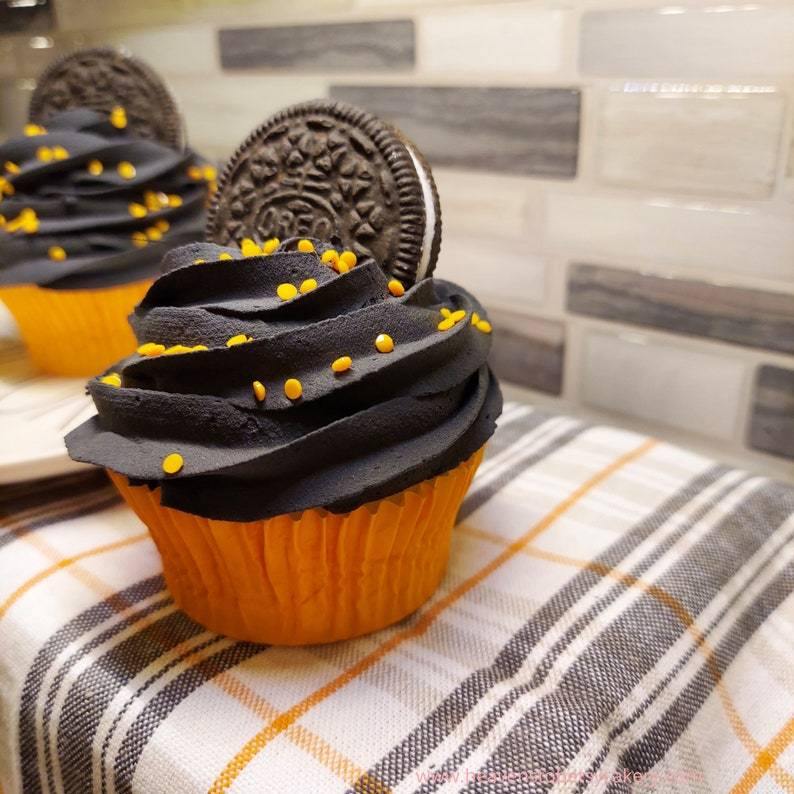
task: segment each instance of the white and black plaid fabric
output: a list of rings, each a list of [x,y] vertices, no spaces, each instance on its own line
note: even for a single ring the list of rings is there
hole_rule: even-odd
[[[257,646],[210,634],[177,610],[163,584],[158,555],[143,526],[119,501],[103,474],[97,472],[0,489],[0,776],[3,794],[254,792],[705,792],[794,791],[794,487],[718,465],[703,457],[641,436],[509,404],[460,513],[447,576],[431,601],[405,621],[371,636],[327,646],[291,648]]]

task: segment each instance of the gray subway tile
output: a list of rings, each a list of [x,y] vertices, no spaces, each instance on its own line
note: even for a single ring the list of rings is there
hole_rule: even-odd
[[[720,285],[698,280],[664,277],[603,266],[575,263],[569,269],[567,299],[568,310],[578,314],[662,329],[671,332],[720,340],[740,345],[794,354],[794,295],[740,287]]]
[[[770,365],[765,365],[758,368],[752,403],[748,442],[751,447],[776,455],[794,459],[794,370]]]
[[[227,28],[219,30],[219,47],[222,67],[226,69],[272,69],[342,71],[411,69],[415,62],[415,43],[414,24],[412,20],[384,20],[380,21],[313,25],[235,28]]]
[[[562,390],[562,381],[564,350],[564,323],[498,310],[488,310],[487,315],[493,327],[493,341],[489,362],[497,377],[507,382],[559,396]]]
[[[403,129],[434,165],[493,171],[549,178],[573,179],[577,170],[580,111],[580,93],[577,89],[558,88],[389,86],[331,85],[331,96],[366,108]]]

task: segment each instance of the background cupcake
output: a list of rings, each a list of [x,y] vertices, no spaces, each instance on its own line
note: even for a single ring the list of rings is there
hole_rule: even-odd
[[[65,439],[72,458],[106,467],[127,501],[149,527],[161,553],[170,590],[181,608],[205,626],[240,639],[287,644],[326,642],[380,629],[412,612],[434,592],[445,570],[454,519],[501,409],[501,392],[487,365],[491,328],[478,301],[461,287],[428,277],[435,261],[418,248],[414,263],[426,262],[424,279],[396,278],[369,255],[346,248],[341,225],[332,230],[332,242],[311,238],[241,240],[241,247],[194,243],[167,253],[163,271],[133,315],[139,351],[88,385],[99,414]],[[382,231],[390,240],[417,239],[435,249],[440,217],[433,190],[421,191],[420,167],[393,132],[382,126],[381,149],[403,155],[387,159],[374,147],[372,168],[386,168],[376,188],[389,190],[394,171],[414,162],[415,195],[404,189],[400,199],[416,211],[395,214]],[[361,135],[361,126],[325,125],[323,134]],[[312,117],[335,121],[324,106],[303,106]],[[322,141],[306,141],[307,148],[323,152]]]
[[[135,348],[126,317],[150,284],[164,250],[200,236],[206,199],[215,179],[215,170],[182,145],[178,114],[163,84],[142,64],[110,50],[89,50],[60,60],[43,75],[31,102],[31,120],[20,137],[0,145],[0,296],[15,317],[33,361],[47,373],[67,375],[91,375]]]

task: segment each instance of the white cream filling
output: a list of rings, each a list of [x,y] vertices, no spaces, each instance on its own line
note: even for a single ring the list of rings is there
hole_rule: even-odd
[[[406,145],[415,167],[421,186],[426,213],[422,249],[417,269],[415,282],[418,282],[426,277],[428,269],[436,223],[436,215],[429,174],[422,165],[410,145]]]

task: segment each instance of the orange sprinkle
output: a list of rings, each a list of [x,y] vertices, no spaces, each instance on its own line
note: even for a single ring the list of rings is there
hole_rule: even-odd
[[[100,378],[100,381],[104,384],[117,388],[121,387],[121,378],[118,373],[113,372]]]
[[[97,159],[92,159],[87,165],[87,169],[90,174],[94,176],[98,176],[102,174],[104,169],[102,162]]]
[[[120,106],[114,106],[111,111],[109,119],[111,124],[118,129],[124,129],[127,125],[127,115],[124,107]]]
[[[357,263],[357,258],[354,252],[349,250],[345,250],[339,257],[340,261],[341,261],[348,265],[349,269],[355,267]]]
[[[333,249],[329,249],[322,254],[320,258],[322,263],[330,266],[334,266],[339,260],[339,255],[337,251]]]
[[[259,381],[253,381],[252,386],[255,398],[259,402],[263,402],[266,396],[266,389],[264,385]]]
[[[188,346],[178,344],[167,348],[163,351],[163,355],[169,356],[170,355],[177,355],[192,352],[192,348]]]
[[[445,319],[438,323],[437,327],[439,331],[446,331],[451,329],[455,324],[451,317]]]
[[[398,279],[393,279],[389,281],[387,286],[389,291],[393,296],[397,297],[401,297],[405,293],[405,289],[403,285]]]
[[[394,344],[393,339],[386,333],[378,335],[375,341],[375,346],[378,351],[382,353],[387,353],[392,352],[394,348]]]
[[[489,335],[492,331],[492,327],[490,323],[486,320],[480,320],[475,327],[482,332]]]
[[[239,246],[244,257],[250,257],[260,255],[262,255],[263,252],[259,245],[252,239],[248,238],[244,238]]]
[[[312,291],[317,288],[318,284],[316,280],[312,278],[308,278],[302,282],[299,288],[300,293],[304,294]]]
[[[230,253],[226,252],[222,252],[218,257],[218,260],[228,261],[233,259],[233,257]]]
[[[59,246],[51,246],[48,250],[48,255],[51,260],[56,261],[64,261],[67,257],[66,251],[63,247]]]
[[[342,356],[333,361],[331,365],[331,369],[337,374],[342,373],[350,369],[352,365],[352,360],[350,356]]]
[[[280,244],[280,240],[277,238],[269,238],[263,245],[263,250],[266,255],[272,254],[276,250]]]
[[[279,298],[283,301],[289,300],[295,297],[298,293],[298,289],[293,284],[283,283],[278,285],[276,292]]]
[[[251,337],[244,334],[237,334],[227,340],[226,345],[228,347],[230,347],[245,343],[252,341]]]
[[[289,399],[294,401],[298,399],[302,396],[302,385],[299,380],[290,377],[284,384],[284,393]]]
[[[128,211],[130,215],[136,218],[144,218],[147,214],[147,209],[144,205],[135,202],[131,202],[128,206]]]
[[[297,250],[301,252],[310,253],[315,251],[315,247],[311,241],[306,239],[301,239],[297,245]]]
[[[135,166],[131,163],[127,161],[120,161],[117,166],[117,173],[124,179],[129,180],[134,178],[137,172]]]
[[[152,342],[148,342],[138,347],[136,352],[140,355],[150,357],[163,354],[166,349],[164,345]]]
[[[162,468],[165,473],[171,475],[178,473],[184,467],[184,458],[178,453],[174,452],[165,457],[162,462]]]

